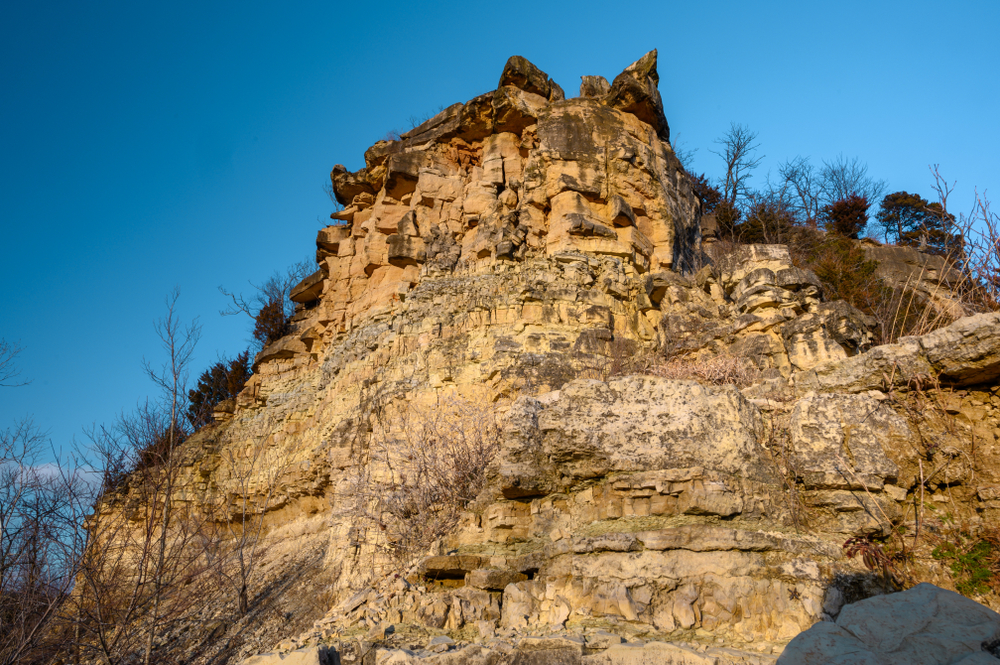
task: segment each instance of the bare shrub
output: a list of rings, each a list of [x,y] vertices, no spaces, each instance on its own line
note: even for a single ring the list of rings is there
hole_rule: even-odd
[[[594,371],[582,371],[581,378],[597,378],[605,382],[614,377],[647,373],[651,365],[656,361],[656,357],[636,341],[616,335],[613,340],[606,343],[603,355],[599,360]]]
[[[220,286],[219,291],[232,301],[228,308],[219,312],[224,316],[244,314],[250,317],[255,323],[252,332],[251,355],[255,355],[261,349],[289,332],[289,320],[295,311],[295,304],[290,298],[291,289],[315,270],[315,262],[308,258],[290,266],[284,271],[277,271],[261,284],[249,283],[255,291],[248,297]]]
[[[583,371],[583,378],[597,378],[604,381],[617,377],[635,374],[656,376],[676,380],[693,380],[714,385],[734,385],[741,387],[753,385],[761,379],[761,370],[748,358],[726,352],[710,356],[698,356],[673,349],[669,349],[658,354],[634,340],[616,336],[605,348],[604,361],[595,372]]]
[[[266,514],[275,504],[281,481],[292,464],[300,446],[281,438],[276,420],[268,418],[249,425],[238,443],[228,437],[221,442],[220,464],[217,472],[225,491],[216,486],[201,499],[200,507],[207,519],[198,536],[208,569],[220,589],[233,596],[240,618],[247,614],[260,583],[259,568],[267,548],[262,538]]]
[[[166,300],[166,315],[154,325],[166,359],[159,368],[145,362],[147,375],[162,391],[159,403],[145,402],[132,415],[124,414],[110,427],[95,427],[88,433],[104,484],[87,525],[87,545],[78,570],[73,597],[75,617],[75,646],[89,658],[97,658],[111,665],[140,659],[147,665],[154,660],[154,650],[172,624],[190,615],[201,600],[190,585],[200,572],[200,559],[193,543],[201,522],[175,495],[183,465],[179,448],[186,435],[181,415],[186,406],[186,376],[201,329],[195,324],[183,325],[177,311],[178,292],[174,291]]]
[[[954,184],[949,185],[935,165],[931,170],[939,200],[932,212],[948,222],[948,235],[958,240],[947,243],[942,254],[946,267],[947,278],[942,280],[928,293],[922,293],[906,285],[892,289],[890,297],[881,299],[873,313],[880,321],[882,328],[882,343],[891,343],[906,335],[921,335],[950,324],[962,316],[1000,310],[1000,217],[990,211],[990,202],[977,192],[973,212],[955,218],[948,212],[947,203]],[[914,284],[926,279],[926,267],[922,267],[920,272],[911,279]]]
[[[964,250],[962,258],[963,271],[970,276],[972,288],[967,289],[967,302],[978,311],[996,311],[1000,305],[1000,215],[992,211],[990,201],[982,194],[976,192],[973,212],[966,216],[961,216],[959,232],[964,239]],[[935,179],[941,180],[935,167]],[[946,201],[947,189],[944,189],[945,194],[940,197]]]
[[[165,422],[169,428],[170,415],[148,402],[131,414],[124,414],[111,426],[95,428],[87,434],[104,474],[104,484],[92,518],[87,522],[88,540],[74,591],[75,647],[85,659],[96,659],[112,664],[144,660],[173,623],[192,614],[200,600],[191,584],[202,571],[196,540],[201,521],[173,502],[181,457],[170,446],[152,445],[164,441]],[[140,467],[135,464],[140,451],[156,451],[149,464]]]
[[[695,380],[716,385],[734,385],[738,387],[751,386],[760,380],[761,371],[747,358],[728,353],[722,353],[711,357],[696,357],[689,355],[683,355],[667,358],[649,367],[646,373],[669,379]]]
[[[488,467],[500,448],[500,430],[493,407],[484,399],[476,401],[459,397],[443,398],[436,406],[427,408],[411,404],[376,410],[365,463],[361,464],[352,484],[354,500],[349,512],[362,540],[400,561],[427,548],[457,525],[462,511],[485,487]]]
[[[0,627],[0,664],[52,662],[67,642],[67,600],[72,590],[77,566],[85,544],[85,533],[80,526],[90,504],[91,488],[81,469],[70,460],[47,461],[47,441],[30,420],[25,420],[8,429],[0,431]]]

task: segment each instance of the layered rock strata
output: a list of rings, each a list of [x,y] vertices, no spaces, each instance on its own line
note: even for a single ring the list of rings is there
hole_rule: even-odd
[[[406,662],[420,656],[451,662],[692,662],[769,662],[788,640],[841,608],[830,586],[838,574],[862,574],[859,563],[844,560],[841,546],[848,535],[889,532],[919,492],[983,491],[983,505],[1000,497],[1000,481],[987,470],[971,477],[945,473],[917,486],[912,446],[922,425],[902,412],[892,390],[930,367],[971,391],[956,397],[955,410],[977,414],[978,455],[995,455],[1000,416],[1000,340],[987,329],[996,319],[966,319],[924,338],[872,349],[874,321],[841,302],[826,302],[816,276],[793,266],[784,246],[755,245],[702,252],[699,236],[700,205],[670,146],[653,51],[614,78],[584,77],[579,97],[570,100],[548,75],[518,56],[508,61],[495,91],[451,107],[394,141],[374,144],[358,172],[335,166],[330,178],[342,208],[316,237],[318,271],[293,289],[293,331],[257,355],[254,376],[235,402],[217,408],[219,423],[188,440],[179,504],[194,512],[202,495],[227,496],[233,506],[249,491],[274,541],[267,567],[295,566],[297,553],[324,547],[332,610],[311,630],[281,646],[288,654],[308,645],[336,646],[343,661]],[[485,486],[430,548],[404,553],[379,522],[378,501],[407,484],[397,471],[402,451],[432,448],[425,424],[437,417],[453,423],[496,422]],[[744,389],[650,376],[621,376],[621,360],[644,354],[702,358],[730,353],[760,368],[765,382]],[[242,450],[265,443],[269,468],[250,479],[236,478],[224,463],[226,449]],[[943,433],[935,451],[966,445],[957,430]]]

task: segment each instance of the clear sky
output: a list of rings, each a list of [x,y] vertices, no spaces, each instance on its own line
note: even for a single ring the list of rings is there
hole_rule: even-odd
[[[153,391],[142,371],[142,359],[161,360],[152,326],[170,289],[180,287],[180,314],[199,318],[204,330],[192,378],[221,354],[233,355],[247,346],[249,321],[218,316],[225,303],[217,286],[239,289],[313,253],[315,234],[333,208],[322,188],[334,163],[360,169],[365,148],[392,129],[408,129],[408,120],[493,89],[508,56],[525,55],[575,97],[581,74],[612,77],[651,48],[659,49],[660,89],[672,132],[686,149],[697,149],[694,168],[716,177],[721,171],[711,143],[736,121],[757,131],[765,159],[755,182],[787,157],[861,157],[890,187],[931,195],[928,165],[938,163],[948,178],[959,182],[950,209],[968,210],[974,187],[1000,189],[1000,40],[999,2],[746,2],[283,2],[32,2],[6,2],[0,27],[0,201],[0,336],[25,347],[18,361],[30,386],[0,389],[0,429],[29,414],[61,447],[90,423],[108,421]]]

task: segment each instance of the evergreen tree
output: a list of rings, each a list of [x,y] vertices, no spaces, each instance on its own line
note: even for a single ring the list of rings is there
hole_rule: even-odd
[[[228,399],[235,399],[251,375],[249,352],[245,351],[232,360],[222,359],[203,372],[198,381],[197,388],[189,391],[189,400],[188,419],[195,428],[200,427],[211,421],[212,413],[215,406]]]
[[[887,195],[881,203],[877,218],[886,240],[902,245],[925,247],[928,251],[939,254],[947,254],[961,251],[963,246],[962,234],[952,233],[956,223],[954,216],[944,211],[939,203],[932,203],[916,194],[901,191]]]

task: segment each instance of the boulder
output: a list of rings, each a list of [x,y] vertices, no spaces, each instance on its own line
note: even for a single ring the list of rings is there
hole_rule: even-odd
[[[548,99],[552,96],[554,83],[546,74],[522,56],[514,55],[509,58],[500,77],[498,88],[505,86],[513,86],[530,93],[536,94]],[[555,86],[558,91],[557,97],[562,93],[561,87]]]
[[[1000,376],[1000,311],[963,318],[948,326],[920,337],[920,347],[932,368],[939,373],[942,380],[959,385],[970,385],[989,382]]]
[[[348,172],[345,166],[339,164],[334,166],[330,176],[333,190],[338,203],[346,206],[350,204],[357,195],[365,193],[374,195],[374,190],[366,179],[366,168],[354,173]]]
[[[835,622],[819,622],[793,639],[777,661],[778,665],[831,665],[843,663],[882,665],[903,665],[986,664],[1000,662],[1000,615],[986,607],[956,593],[925,583],[902,592],[869,598],[843,607]]]
[[[962,318],[948,326],[919,337],[902,338],[898,343],[880,346],[850,358],[821,363],[809,370],[795,375],[794,380],[798,391],[817,390],[829,392],[858,392],[884,389],[891,385],[904,385],[912,379],[937,375],[946,383],[962,386],[989,383],[1000,376],[1000,312]]]

